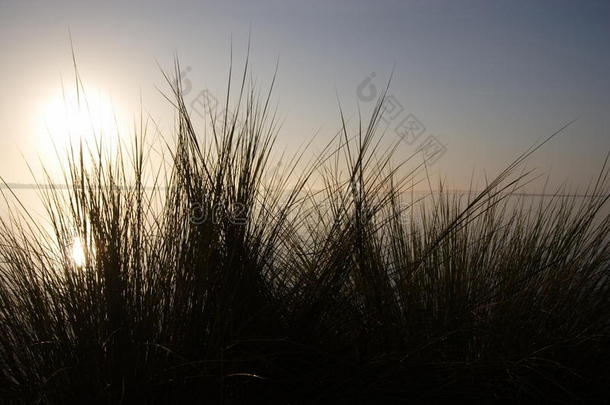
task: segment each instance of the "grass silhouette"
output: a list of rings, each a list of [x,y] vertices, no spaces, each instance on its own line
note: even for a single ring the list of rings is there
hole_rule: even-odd
[[[342,131],[303,168],[303,154],[271,173],[271,156],[278,128],[268,91],[262,94],[247,82],[247,63],[238,87],[235,114],[226,117],[209,112],[210,134],[197,135],[184,100],[179,78],[168,81],[177,118],[175,142],[168,142],[169,170],[147,171],[146,131],[134,135],[132,144],[109,157],[100,143],[75,145],[66,152],[68,164],[65,174],[67,191],[50,186],[39,191],[53,229],[51,236],[23,210],[13,211],[0,225],[0,397],[7,403],[385,403],[400,402],[429,403],[468,399],[475,402],[553,402],[604,401],[610,385],[610,282],[610,216],[602,213],[610,197],[606,164],[587,198],[553,196],[532,207],[523,197],[514,205],[510,196],[530,179],[529,173],[516,172],[524,160],[549,139],[526,151],[481,192],[460,196],[442,191],[423,203],[407,197],[414,173],[425,169],[423,163],[403,177],[392,163],[396,146],[382,150],[377,129],[386,96],[379,98],[370,120],[351,133],[341,115]],[[75,263],[70,254],[73,239],[84,241],[83,263]],[[314,175],[321,179],[322,189],[311,186]],[[226,106],[232,90],[229,77]]]

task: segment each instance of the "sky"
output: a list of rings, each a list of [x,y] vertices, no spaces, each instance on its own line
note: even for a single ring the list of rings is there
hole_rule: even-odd
[[[389,94],[393,108],[388,110],[385,136],[390,140],[403,139],[397,154],[406,158],[430,142],[439,152],[429,170],[453,189],[467,189],[473,176],[477,184],[499,172],[519,154],[573,119],[577,120],[529,160],[526,166],[551,177],[551,185],[565,185],[570,191],[583,190],[598,173],[610,143],[610,1],[470,1],[466,0],[356,1],[100,1],[0,1],[0,176],[8,183],[32,183],[29,167],[35,168],[56,158],[51,145],[67,141],[62,133],[82,117],[66,122],[63,101],[74,83],[70,36],[81,77],[100,122],[111,119],[122,134],[129,134],[142,111],[154,118],[162,132],[172,133],[174,114],[161,92],[169,90],[160,69],[171,71],[174,56],[178,56],[190,90],[185,99],[193,100],[204,91],[219,95],[225,89],[232,45],[235,67],[243,66],[249,38],[253,75],[262,88],[268,85],[278,64],[278,77],[273,99],[282,122],[277,148],[291,152],[317,134],[311,153],[330,138],[340,126],[339,103],[352,124],[357,121],[359,108],[365,121],[373,106],[372,95],[381,91],[393,71]]]

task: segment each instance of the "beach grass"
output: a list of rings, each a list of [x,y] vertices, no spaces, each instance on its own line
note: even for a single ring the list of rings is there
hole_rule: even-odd
[[[585,198],[558,194],[530,202],[513,194],[531,179],[521,164],[554,135],[523,153],[482,190],[459,195],[440,189],[421,200],[413,197],[413,177],[427,168],[413,156],[406,175],[393,147],[383,149],[378,127],[385,100],[382,94],[370,118],[351,131],[340,113],[341,131],[308,161],[301,152],[276,171],[272,157],[279,128],[271,99],[272,85],[262,92],[248,84],[247,68],[227,86],[236,115],[209,114],[206,134],[197,133],[180,85],[180,77],[169,79],[171,107],[176,110],[176,131],[165,145],[167,164],[155,171],[149,170],[145,126],[118,152],[108,156],[101,143],[75,145],[59,155],[66,160],[65,189],[42,188],[39,194],[46,208],[50,233],[19,206],[0,222],[0,394],[5,403],[381,403],[496,402],[571,403],[607,400],[610,386],[610,232],[608,166],[604,164]],[[79,240],[85,251],[77,263],[71,251]],[[3,190],[6,199],[16,201],[9,188]]]

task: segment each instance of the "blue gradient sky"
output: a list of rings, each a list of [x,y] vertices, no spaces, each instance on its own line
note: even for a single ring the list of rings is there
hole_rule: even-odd
[[[242,62],[248,37],[251,31],[254,76],[264,84],[269,80],[279,57],[279,78],[275,97],[283,123],[279,147],[289,149],[308,140],[319,130],[321,142],[329,138],[339,125],[337,93],[348,116],[357,115],[356,87],[373,71],[380,87],[394,66],[395,71],[390,93],[425,125],[427,130],[446,146],[447,152],[432,170],[445,177],[452,188],[467,188],[471,173],[493,175],[524,149],[572,119],[579,120],[527,164],[551,175],[555,185],[564,182],[571,188],[582,188],[598,171],[610,143],[610,2],[604,1],[323,1],[245,1],[223,2],[194,1],[100,2],[74,1],[0,1],[0,173],[6,181],[31,182],[25,163],[37,155],[50,156],[40,133],[41,112],[61,90],[61,77],[68,84],[72,77],[69,30],[72,35],[84,84],[109,94],[119,115],[129,122],[138,115],[141,93],[145,110],[155,117],[164,131],[172,129],[172,112],[154,86],[166,88],[156,63],[169,68],[176,53],[184,66],[192,67],[189,77],[195,90],[206,88],[220,92],[225,86],[231,36],[236,60]],[[408,157],[415,146],[404,144],[398,152]],[[360,102],[365,115],[371,105]]]

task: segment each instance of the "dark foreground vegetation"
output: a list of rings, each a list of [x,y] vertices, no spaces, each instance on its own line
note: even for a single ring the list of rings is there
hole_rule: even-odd
[[[522,155],[482,191],[461,197],[442,192],[420,202],[409,195],[413,177],[426,168],[423,162],[403,176],[392,147],[383,150],[375,134],[383,97],[369,120],[352,133],[344,123],[342,131],[307,164],[299,156],[279,169],[269,160],[278,128],[267,95],[261,97],[243,81],[237,88],[238,121],[209,114],[210,132],[196,135],[178,84],[173,86],[171,98],[177,113],[177,135],[165,145],[169,155],[167,170],[147,171],[148,152],[144,128],[121,153],[106,156],[99,145],[76,145],[68,153],[67,190],[49,188],[40,190],[52,225],[50,235],[27,212],[15,210],[0,226],[0,402],[53,404],[84,403],[365,403],[512,402],[555,403],[604,402],[610,385],[610,216],[603,214],[609,193],[606,166],[583,198],[552,197],[532,206],[509,195],[530,179],[520,165],[537,147]],[[79,266],[70,253],[74,236],[86,242],[85,263]]]

